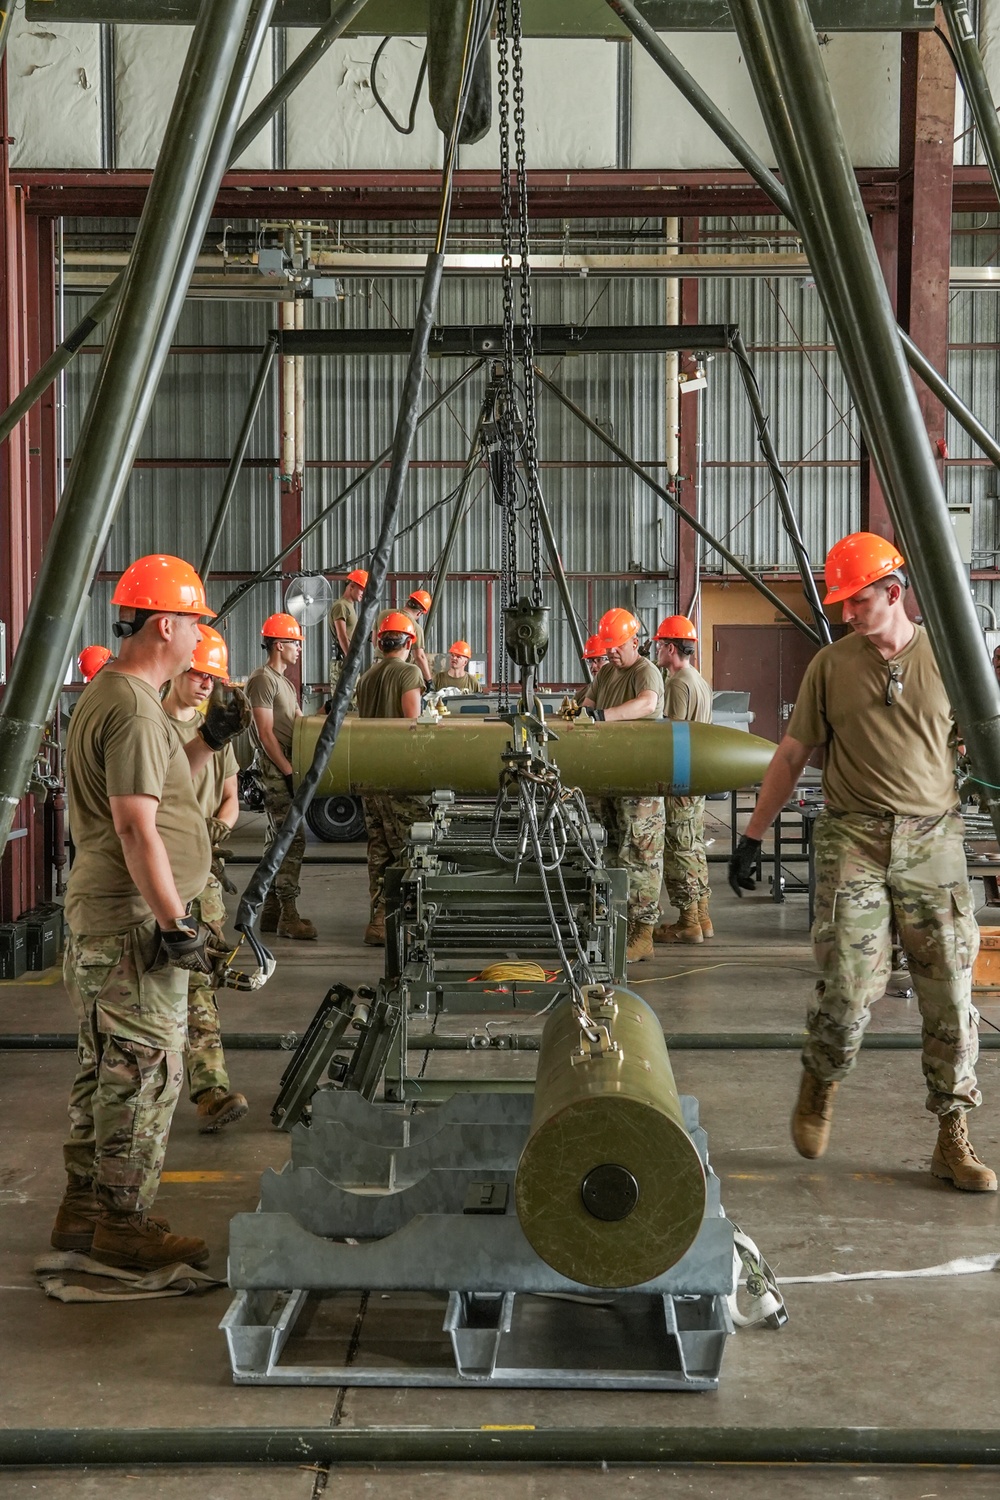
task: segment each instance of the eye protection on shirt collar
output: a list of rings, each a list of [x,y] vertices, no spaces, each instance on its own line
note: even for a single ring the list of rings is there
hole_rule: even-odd
[[[886,706],[893,706],[897,696],[901,696],[903,689],[903,681],[902,668],[898,662],[886,662],[888,677],[885,700]]]

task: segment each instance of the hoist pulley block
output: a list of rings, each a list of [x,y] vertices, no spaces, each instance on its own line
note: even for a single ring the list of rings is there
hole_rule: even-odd
[[[523,668],[537,667],[545,656],[549,642],[549,623],[550,607],[533,604],[528,598],[523,597],[505,612],[505,641],[507,653],[513,662]]]

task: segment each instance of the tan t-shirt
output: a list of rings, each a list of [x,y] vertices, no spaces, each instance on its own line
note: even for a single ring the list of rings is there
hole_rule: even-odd
[[[238,774],[239,766],[232,744],[228,744],[216,754],[193,776],[193,785],[196,798],[205,819],[215,817],[223,800],[225,783],[229,778]],[[167,718],[182,745],[188,744],[197,735],[201,719],[197,713],[191,720],[180,720],[167,713]]]
[[[67,921],[76,935],[113,935],[151,919],[151,913],[127,869],[120,840],[115,832],[109,797],[143,795],[157,798],[156,826],[163,841],[179,895],[185,903],[199,895],[207,883],[211,861],[211,850],[203,813],[198,805],[187,758],[153,688],[142,680],[115,670],[102,670],[80,696],[67,734],[66,769],[70,824],[76,853],[69,879],[65,907]]]
[[[383,659],[383,654],[378,648],[378,634],[386,617],[391,613],[405,613],[405,611],[395,610],[385,610],[379,615],[372,633],[372,643],[376,659],[379,660]],[[416,636],[414,647],[424,650],[424,633],[420,621],[413,621]],[[421,687],[423,684],[423,679],[421,679]]]
[[[901,689],[892,689],[892,706],[886,704],[890,665],[867,639],[853,633],[820,650],[808,666],[787,731],[803,745],[824,745],[823,793],[827,804],[838,811],[887,813],[902,816],[939,816],[958,805],[954,716],[925,631],[917,625],[914,636],[893,661],[901,680]]]
[[[335,656],[341,657],[343,653],[335,627],[335,622],[339,620],[344,622],[349,644],[357,625],[358,613],[355,602],[345,596],[340,596],[332,603],[328,617],[331,631],[333,635],[333,649]]]
[[[664,696],[663,715],[664,719],[710,724],[712,720],[712,692],[705,680],[697,669],[690,665],[685,665],[673,674],[664,674]]]
[[[454,688],[466,694],[475,694],[481,691],[479,683],[468,673],[460,677],[453,676],[449,671],[443,670],[435,674],[433,680],[433,686],[435,690]]]
[[[294,721],[298,712],[298,704],[294,688],[285,675],[265,664],[253,672],[248,679],[245,691],[251,706],[272,709],[275,737],[285,756],[290,756]]]
[[[413,690],[423,691],[424,680],[418,668],[414,664],[395,658],[382,658],[360,678],[357,689],[358,716],[365,718],[403,718],[402,693]]]
[[[603,709],[619,706],[636,698],[644,691],[651,690],[656,693],[657,701],[653,710],[643,717],[658,719],[662,717],[664,690],[662,673],[649,661],[641,656],[631,667],[623,668],[610,663],[602,667],[591,685],[590,697],[596,708]]]

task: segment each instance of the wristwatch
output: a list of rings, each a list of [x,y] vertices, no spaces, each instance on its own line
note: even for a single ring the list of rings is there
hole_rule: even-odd
[[[197,937],[198,931],[198,924],[193,917],[183,914],[174,918],[172,924],[172,929],[176,931],[181,932],[192,938]]]

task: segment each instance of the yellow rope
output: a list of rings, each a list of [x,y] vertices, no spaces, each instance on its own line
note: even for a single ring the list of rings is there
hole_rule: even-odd
[[[529,962],[501,961],[489,965],[476,977],[482,981],[492,982],[509,981],[523,981],[546,982],[547,976],[545,970],[537,963]]]

